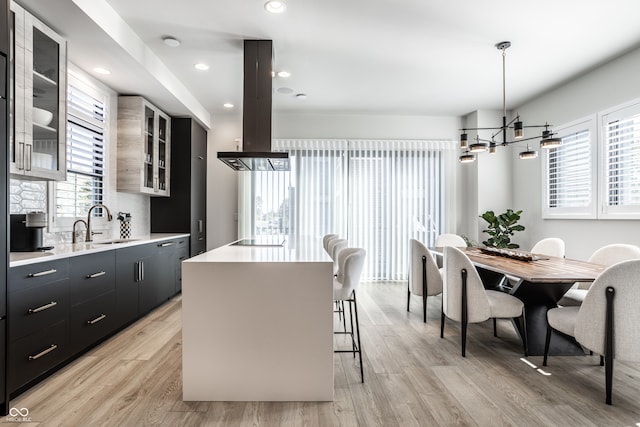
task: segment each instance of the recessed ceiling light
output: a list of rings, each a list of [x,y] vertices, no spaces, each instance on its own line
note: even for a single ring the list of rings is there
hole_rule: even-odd
[[[302,100],[307,98],[307,95],[303,93],[299,93],[294,96],[298,99],[302,99]]]
[[[203,71],[205,71],[209,69],[209,66],[207,64],[201,63],[197,63],[193,66],[197,69]]]
[[[99,74],[106,75],[108,75],[112,73],[108,70],[104,68],[100,67],[97,67],[93,69],[93,71]]]
[[[180,45],[181,43],[179,40],[173,37],[169,36],[165,36],[164,38],[163,36],[163,40],[166,45],[172,47],[176,47]]]
[[[271,13],[277,14],[282,13],[285,11],[286,7],[285,3],[281,1],[273,0],[271,0],[266,2],[264,6],[265,10]]]
[[[277,92],[281,94],[289,94],[293,93],[293,89],[286,87],[281,87],[277,89]]]
[[[223,106],[225,108],[229,108],[229,109],[234,107],[234,104],[227,102],[228,103],[224,103]]]
[[[291,76],[291,73],[287,71],[279,71],[277,74],[278,77],[287,78]]]

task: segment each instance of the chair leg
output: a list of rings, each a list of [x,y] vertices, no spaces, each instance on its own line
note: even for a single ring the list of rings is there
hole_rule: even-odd
[[[407,312],[411,311],[410,310],[410,301],[411,293],[410,284],[408,280],[408,286],[407,303]]]
[[[354,291],[353,296],[353,303],[355,315],[356,328],[357,338],[357,345],[359,357],[361,376],[361,382],[364,383],[363,365],[362,358],[362,351],[360,335],[359,324],[358,314],[357,309],[356,296]]]
[[[549,352],[550,342],[550,341],[552,330],[551,326],[547,324],[547,328],[546,335],[544,352],[543,361],[543,366],[547,366],[547,361]]]
[[[462,303],[461,312],[461,339],[462,353],[462,357],[466,357],[466,345],[467,323],[468,322],[467,315],[467,273],[466,269],[461,269],[462,281],[462,292],[461,305]]]
[[[343,328],[345,332],[347,331],[346,326],[346,314],[344,306],[344,301],[342,300],[340,301],[341,307],[342,316],[343,324]]]
[[[350,317],[350,321],[351,329],[350,328],[351,334],[353,354],[354,359],[357,351],[354,334],[353,313],[353,304],[352,300],[348,300],[349,304]]]
[[[444,334],[445,316],[444,309],[443,296],[442,294],[441,305],[441,320],[440,337],[443,338]]]
[[[497,335],[496,318],[491,319],[493,320],[493,329],[494,337],[498,337]]]
[[[610,286],[606,288],[606,307],[605,330],[605,352],[604,356],[605,364],[605,377],[606,399],[606,405],[612,405],[612,392],[613,366],[614,362],[613,357],[614,340],[613,333],[613,312],[614,310],[613,301],[615,294],[615,289]]]
[[[422,288],[423,310],[423,322],[426,323],[427,305],[427,286],[426,263],[426,256],[423,255],[422,258],[423,275],[422,280]]]
[[[600,366],[604,366],[605,364],[605,359],[603,355],[600,355]]]

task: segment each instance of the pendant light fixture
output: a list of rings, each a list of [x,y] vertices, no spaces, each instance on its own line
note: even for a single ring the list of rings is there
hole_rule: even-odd
[[[488,151],[490,154],[495,153],[498,146],[505,146],[522,141],[529,141],[535,139],[541,139],[540,143],[540,147],[546,149],[559,146],[562,142],[560,138],[553,137],[553,132],[549,130],[549,124],[539,125],[529,125],[525,126],[518,115],[507,123],[506,96],[506,49],[512,45],[509,41],[503,41],[495,45],[497,49],[502,52],[502,72],[503,108],[502,125],[497,127],[469,128],[463,128],[460,137],[460,148],[465,150],[459,159],[461,163],[467,163],[475,161],[476,157],[473,153]],[[467,131],[472,131],[487,130],[494,131],[489,140],[475,136],[475,143],[469,144]],[[520,152],[519,157],[522,159],[531,159],[537,157],[537,151],[532,150],[527,142],[527,150]],[[525,128],[544,128],[541,135],[525,138]],[[513,139],[509,140],[506,133],[511,129],[513,130]],[[502,142],[496,142],[495,138],[500,136],[502,134]]]

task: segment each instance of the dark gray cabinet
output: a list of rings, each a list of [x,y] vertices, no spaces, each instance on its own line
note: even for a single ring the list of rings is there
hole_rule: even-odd
[[[13,392],[58,365],[70,355],[68,326],[69,304],[69,259],[63,259],[11,268],[9,274],[9,303],[8,368],[8,379],[9,391]]]
[[[0,365],[6,355],[8,362],[7,381],[9,393],[21,392],[40,377],[52,372],[64,362],[79,354],[174,296],[180,289],[180,262],[188,257],[188,237],[181,237],[81,255],[63,259],[35,263],[11,268],[9,272],[8,301],[8,321],[0,318],[0,342],[4,344],[4,326],[8,323],[7,352],[0,352]],[[2,368],[0,375],[1,382],[5,372]]]
[[[115,260],[115,251],[108,251],[78,256],[70,258],[70,310],[69,314],[70,334],[70,348],[73,353],[77,353],[99,341],[110,333],[118,326],[116,320],[115,285],[116,281]]]
[[[116,263],[116,293],[117,323],[120,325],[125,325],[137,319],[144,311],[140,311],[140,293],[145,294],[147,288],[152,286],[146,286],[144,291],[140,290],[144,281],[153,281],[152,260],[156,253],[154,244],[146,244],[118,249],[115,251]],[[143,294],[144,306],[146,306],[146,299]]]
[[[176,233],[190,233],[190,257],[206,251],[206,178],[207,156],[207,131],[190,118],[173,118],[171,124],[171,159],[172,163],[171,182],[171,196],[166,198],[151,198],[151,231],[155,233],[171,232]]]
[[[0,185],[4,190],[4,194],[8,194],[9,184],[7,167],[9,158],[8,109],[8,86],[9,62],[8,58],[9,50],[9,0],[0,0],[0,148]],[[0,406],[2,414],[7,414],[9,401],[6,383],[6,351],[7,347],[6,338],[7,334],[6,309],[6,292],[8,264],[8,252],[7,243],[9,239],[7,226],[8,222],[8,214],[7,197],[0,197],[0,217],[3,224],[0,228],[0,242],[5,242],[0,247]]]

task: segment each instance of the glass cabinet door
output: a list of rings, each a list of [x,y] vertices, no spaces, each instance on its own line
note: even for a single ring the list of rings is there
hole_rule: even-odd
[[[58,35],[16,4],[11,3],[11,28],[10,77],[11,113],[10,150],[11,170],[12,175],[57,180],[64,180],[66,175],[66,42]]]
[[[154,154],[155,124],[154,110],[145,105],[144,130],[144,159],[143,182],[144,188],[153,191],[154,189],[154,164],[155,158]]]
[[[165,192],[168,186],[167,179],[168,175],[166,172],[168,157],[168,146],[167,142],[168,122],[167,118],[159,115],[158,120],[159,127],[158,134],[158,185],[157,192]]]

